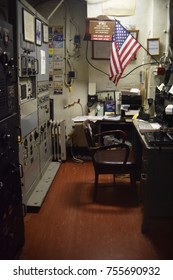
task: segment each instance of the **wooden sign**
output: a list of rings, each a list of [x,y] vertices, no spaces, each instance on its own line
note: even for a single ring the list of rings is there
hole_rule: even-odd
[[[84,39],[84,40],[101,41],[112,41],[112,36],[114,31],[115,25],[115,21],[109,20],[101,20],[94,18],[88,18],[86,22],[86,33]]]
[[[89,23],[89,34],[94,35],[112,35],[114,30],[115,24],[115,22],[113,21],[109,21],[101,20],[103,21],[97,20],[90,20]]]

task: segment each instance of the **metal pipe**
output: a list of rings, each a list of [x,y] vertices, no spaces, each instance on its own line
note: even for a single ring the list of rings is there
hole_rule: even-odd
[[[65,0],[61,0],[61,1],[55,8],[48,17],[48,21],[56,11],[61,5],[64,1]]]

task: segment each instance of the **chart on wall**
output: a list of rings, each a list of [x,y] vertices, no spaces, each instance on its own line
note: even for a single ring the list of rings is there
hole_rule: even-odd
[[[62,94],[63,92],[63,71],[64,59],[63,61],[64,55],[64,37],[63,28],[62,24],[57,26],[50,26],[49,29],[49,86],[52,90],[54,94]]]

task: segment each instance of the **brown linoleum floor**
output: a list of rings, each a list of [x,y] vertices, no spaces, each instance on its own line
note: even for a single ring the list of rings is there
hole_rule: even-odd
[[[57,174],[42,206],[38,213],[28,213],[25,218],[25,244],[19,259],[32,260],[42,260],[46,259],[51,260],[88,260],[92,259],[97,260],[105,259],[114,260],[136,260],[173,259],[173,229],[172,221],[165,221],[156,225],[147,236],[141,233],[142,215],[142,207],[139,202],[136,195],[129,186],[129,178],[116,177],[116,188],[103,188],[99,189],[95,204],[92,199],[94,182],[94,172],[91,162],[77,163],[69,161],[62,164]],[[111,182],[111,176],[102,176],[102,182]]]

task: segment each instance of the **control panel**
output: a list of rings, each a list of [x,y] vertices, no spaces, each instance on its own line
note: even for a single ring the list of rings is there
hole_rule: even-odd
[[[51,132],[50,113],[50,106],[49,93],[48,93],[46,85],[42,84],[41,89],[42,94],[39,94],[38,101],[38,108],[39,124],[40,144],[40,168],[41,172],[43,171],[44,167],[51,157]]]
[[[48,81],[44,81],[44,82],[39,81],[38,84],[37,88],[38,94],[38,95],[44,93],[48,93],[49,89],[49,82]]]
[[[23,213],[21,187],[21,169],[19,164],[18,147],[18,142],[20,138],[18,107],[17,77],[16,69],[13,58],[14,53],[13,35],[13,26],[7,22],[0,20],[0,259],[13,259],[24,243],[24,232]]]
[[[39,173],[39,149],[40,141],[39,132],[36,128],[24,137],[23,138],[20,144],[20,162],[22,163],[24,176],[22,179],[23,187],[22,191],[23,191],[24,195],[23,199],[24,204],[26,199],[29,197],[31,189],[33,184],[37,178]]]
[[[35,94],[36,94],[35,89],[35,87],[33,83],[32,79],[26,78],[27,79],[23,79],[19,81],[19,98],[21,103],[23,103],[32,99],[36,97]]]
[[[18,76],[18,105],[20,109],[20,113],[19,117],[21,132],[21,142],[19,145],[19,161],[23,167],[22,190],[22,198],[27,210],[31,206],[29,202],[31,196],[34,194],[38,184],[41,179],[43,174],[43,170],[46,171],[52,157],[51,150],[50,116],[49,91],[48,57],[46,55],[48,52],[48,43],[43,40],[43,36],[41,36],[41,41],[37,45],[35,35],[37,31],[37,26],[35,25],[36,19],[40,22],[40,29],[44,25],[48,26],[48,21],[25,0],[21,0],[19,1],[10,1],[11,8],[9,12],[9,17],[12,22],[14,22],[15,42],[15,49],[18,49],[14,60],[17,62]],[[12,13],[13,7],[16,12],[15,16]]]
[[[22,77],[34,76],[38,74],[38,60],[34,57],[27,54],[23,54],[22,56],[21,54],[21,67],[19,75]]]
[[[24,240],[24,229],[23,216],[22,199],[21,190],[20,173],[18,157],[18,141],[19,137],[18,118],[17,114],[14,114],[7,117],[0,121],[0,259],[10,259],[14,258],[19,248],[23,246]]]
[[[13,32],[12,25],[6,22],[0,20],[0,119],[2,119],[7,116],[17,111],[17,105],[15,92],[16,76],[16,67],[14,66],[13,57]]]

